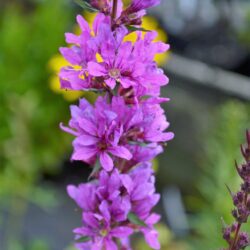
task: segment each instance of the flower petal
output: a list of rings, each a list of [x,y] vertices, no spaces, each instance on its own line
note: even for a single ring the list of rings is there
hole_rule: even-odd
[[[119,238],[123,238],[127,237],[133,233],[133,229],[132,229],[129,227],[123,226],[119,226],[121,227],[117,227],[111,230],[111,232],[110,232],[112,236]]]
[[[94,137],[97,133],[97,129],[95,125],[96,124],[94,124],[90,121],[84,118],[81,118],[81,120],[79,122],[80,127],[86,132],[90,134],[90,135],[94,135]]]
[[[91,33],[91,31],[88,23],[81,15],[77,15],[77,21],[82,31],[88,31],[86,32]]]
[[[89,146],[94,145],[100,140],[94,136],[88,135],[82,135],[78,137],[74,140],[74,142],[75,144],[85,146]]]
[[[81,63],[81,59],[79,55],[74,52],[71,48],[62,47],[58,50],[60,50],[60,52],[66,60],[70,63],[74,65],[80,65]]]
[[[75,136],[78,136],[79,134],[79,133],[63,125],[63,123],[60,123],[60,128],[64,131]]]
[[[97,150],[96,148],[86,147],[76,147],[72,155],[71,159],[74,160],[78,160],[87,161],[91,158],[97,154]]]
[[[88,70],[90,75],[95,76],[103,76],[107,75],[107,71],[104,66],[98,63],[94,62],[89,62],[88,65]]]
[[[100,156],[100,162],[102,166],[105,170],[109,172],[110,171],[113,169],[113,161],[111,157],[105,152],[102,152]]]
[[[116,147],[109,149],[109,152],[116,156],[117,156],[124,159],[129,160],[132,158],[132,154],[130,152],[126,147],[122,146],[116,146]]]
[[[160,249],[160,244],[158,240],[158,232],[156,230],[152,230],[148,231],[148,229],[144,234],[146,242],[150,245],[149,246],[156,250]]]

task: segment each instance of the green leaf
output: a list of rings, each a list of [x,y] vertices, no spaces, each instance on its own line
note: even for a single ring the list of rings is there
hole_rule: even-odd
[[[75,0],[73,1],[85,10],[89,11],[90,12],[98,12],[98,10],[94,8],[87,2],[83,0]]]
[[[137,215],[133,213],[129,213],[128,216],[129,221],[134,224],[140,226],[147,227],[147,226],[143,221],[139,219]]]
[[[128,25],[129,26],[126,26],[129,31],[133,32],[134,31],[139,31],[148,32],[151,30],[147,30],[141,27],[132,26]]]
[[[76,240],[78,243],[83,243],[91,240],[91,238],[87,236],[84,236]]]
[[[98,173],[101,168],[101,166],[99,160],[98,160],[95,165],[88,179],[89,180],[97,173]]]

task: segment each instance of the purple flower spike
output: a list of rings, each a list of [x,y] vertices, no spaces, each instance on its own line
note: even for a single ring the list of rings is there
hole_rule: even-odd
[[[70,46],[60,48],[61,53],[69,64],[60,70],[59,76],[62,89],[93,91],[100,95],[92,105],[85,99],[81,99],[78,105],[70,106],[71,118],[67,126],[60,124],[62,130],[74,136],[72,159],[85,162],[92,165],[93,169],[89,182],[78,186],[70,185],[67,188],[68,195],[75,201],[82,214],[82,224],[74,230],[77,250],[132,250],[129,237],[136,232],[140,232],[149,246],[153,249],[160,249],[158,234],[154,226],[160,220],[160,216],[152,212],[160,197],[155,188],[155,178],[150,161],[162,152],[166,143],[174,138],[174,134],[169,131],[169,123],[164,111],[161,107],[161,103],[169,101],[169,99],[160,97],[161,87],[168,84],[168,79],[163,70],[159,68],[154,60],[156,54],[164,53],[169,49],[169,45],[162,42],[154,42],[157,35],[155,31],[145,33],[136,31],[137,38],[135,42],[127,42],[125,37],[141,24],[141,19],[146,13],[146,9],[159,4],[160,0],[132,0],[130,5],[123,10],[123,0],[90,0],[88,7],[99,11],[91,28],[83,16],[77,15],[77,22],[81,31],[80,35],[65,33],[66,41]],[[246,210],[237,209],[234,214],[238,221],[246,221]],[[241,193],[237,193],[233,199],[237,207],[243,207],[245,204]],[[239,236],[239,246],[247,245],[248,239],[242,232]],[[247,167],[237,169],[244,180]],[[249,149],[241,148],[245,158],[249,157]],[[250,187],[244,184],[244,191]]]

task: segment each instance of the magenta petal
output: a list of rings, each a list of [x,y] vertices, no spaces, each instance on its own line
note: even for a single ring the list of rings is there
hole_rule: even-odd
[[[94,236],[95,234],[92,230],[86,227],[80,227],[82,228],[77,228],[73,230],[74,233],[79,235],[88,236]]]
[[[146,219],[145,223],[148,225],[153,225],[159,222],[161,218],[161,216],[159,214],[153,213]]]
[[[79,42],[79,37],[77,35],[70,33],[65,33],[66,42],[70,44],[78,44]]]
[[[63,89],[71,89],[71,85],[69,81],[61,78],[59,79],[60,83],[60,88]]]
[[[133,189],[134,185],[133,187],[133,181],[129,175],[125,174],[124,174],[122,175],[121,176],[121,181],[123,185],[127,190],[128,193],[130,194]]]
[[[109,149],[109,152],[118,157],[129,160],[132,158],[132,154],[130,152],[126,147],[122,146],[116,146],[116,147]]]
[[[129,227],[123,226],[119,226],[121,227],[117,227],[113,229],[112,228],[111,235],[118,238],[123,238],[127,237],[133,233],[133,229],[132,229]]]
[[[69,62],[74,65],[80,65],[81,63],[81,59],[79,55],[74,52],[71,48],[62,47],[59,49],[64,58]]]
[[[163,134],[164,138],[164,141],[168,141],[173,139],[175,135],[173,134],[175,133],[169,132]]]
[[[144,234],[146,242],[150,245],[149,246],[156,250],[160,249],[160,244],[158,240],[158,232],[155,230],[149,230],[151,231],[146,231]]]
[[[110,171],[113,169],[113,161],[111,157],[105,152],[102,152],[100,155],[100,162],[102,166],[105,170],[109,172]]]
[[[60,123],[60,127],[62,130],[75,136],[78,136],[79,134],[79,133],[63,125],[63,123]]]
[[[106,221],[109,221],[111,217],[109,210],[109,203],[108,205],[107,201],[102,201],[102,202],[99,207],[99,209]]]
[[[145,64],[141,63],[137,63],[134,70],[133,71],[133,76],[136,77],[143,76],[141,75],[145,74]]]
[[[89,62],[88,65],[88,70],[90,75],[95,76],[103,76],[107,75],[107,71],[104,66],[98,63],[94,62]]]
[[[96,148],[84,147],[79,147],[81,148],[76,148],[73,154],[72,155],[71,159],[74,160],[80,160],[87,161],[91,158],[97,154],[97,150]]]
[[[96,124],[94,124],[88,120],[84,118],[81,118],[79,124],[82,129],[86,132],[90,134],[95,136],[97,133],[97,129],[95,125]]]
[[[74,140],[74,144],[75,143],[79,145],[88,146],[95,145],[99,140],[99,139],[93,136],[89,135],[82,135],[78,137]]]
[[[104,243],[105,241],[105,248],[103,248],[103,247],[98,250],[104,249],[107,250],[118,250],[118,248],[115,242],[112,240],[108,238],[105,238]]]
[[[145,80],[148,82],[152,83],[153,84],[161,85],[165,85],[169,83],[169,80],[167,76],[160,72],[155,72],[153,73],[149,73],[145,76]]]
[[[75,200],[75,199],[77,195],[77,188],[73,185],[68,185],[67,188],[67,192],[70,197]]]
[[[91,33],[91,30],[90,30],[88,22],[80,15],[77,15],[77,21],[82,31],[88,31],[86,32]]]
[[[105,20],[105,18],[106,18],[104,14],[100,13],[98,13],[95,18],[93,24],[93,29],[95,33],[96,34],[97,34],[100,26]]]
[[[135,81],[134,81],[127,77],[121,77],[120,79],[121,85],[125,88],[129,88],[130,86],[134,86],[136,84]]]
[[[84,212],[83,215],[83,221],[89,226],[94,228],[98,228],[99,226],[98,220],[95,217],[93,213],[89,212]]]
[[[105,80],[105,82],[111,89],[115,89],[114,88],[116,84],[116,80],[112,78],[109,78]]]

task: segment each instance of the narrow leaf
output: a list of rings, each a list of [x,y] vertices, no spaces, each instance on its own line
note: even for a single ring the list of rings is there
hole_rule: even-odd
[[[225,184],[227,189],[233,199],[234,194],[233,193],[227,184]]]
[[[98,160],[95,165],[88,179],[89,180],[97,173],[98,173],[101,168],[101,166],[99,160]]]
[[[132,26],[128,25],[129,26],[126,26],[129,31],[133,32],[134,31],[139,31],[148,32],[151,30],[147,30],[141,27]]]
[[[83,243],[91,240],[91,238],[87,236],[84,236],[76,240],[78,243]]]
[[[87,2],[83,0],[75,0],[73,1],[85,10],[89,11],[90,12],[98,12],[98,10],[94,8]]]
[[[147,227],[147,226],[143,221],[139,219],[137,215],[133,213],[129,213],[128,216],[129,221],[134,224],[140,226]]]

